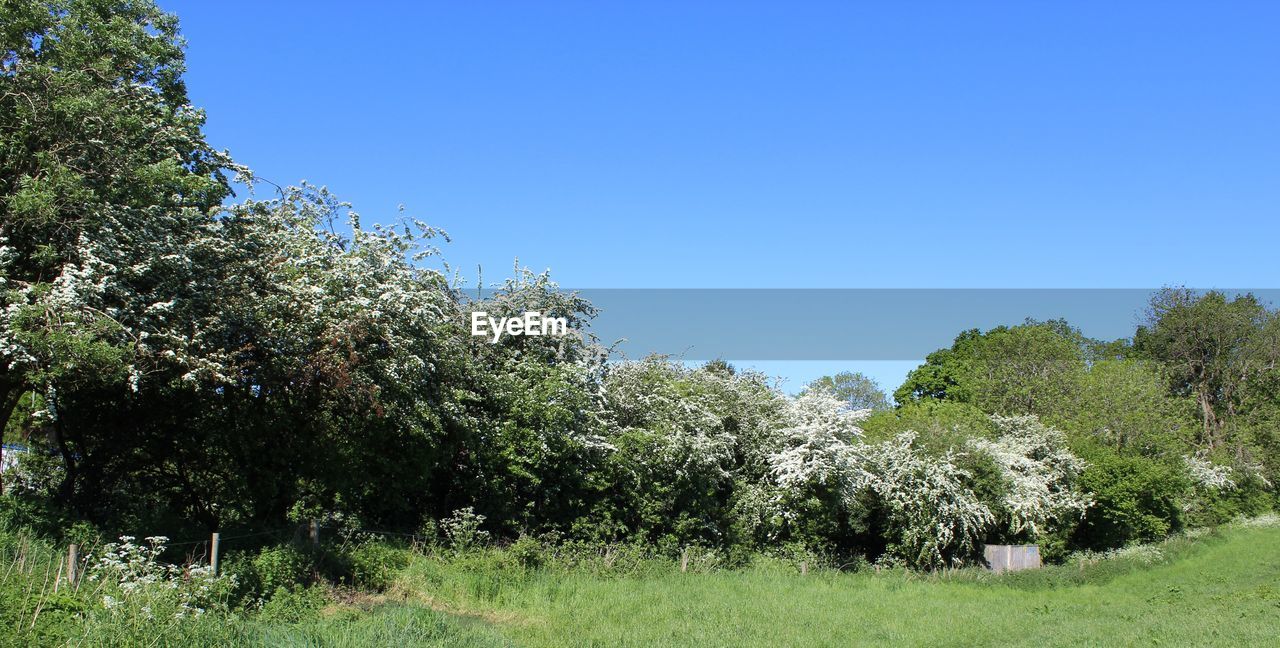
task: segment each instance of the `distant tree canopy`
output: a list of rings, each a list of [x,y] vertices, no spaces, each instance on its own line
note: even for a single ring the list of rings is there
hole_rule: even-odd
[[[845,403],[852,409],[857,410],[865,409],[878,410],[888,409],[890,405],[886,396],[875,381],[859,372],[841,372],[831,376],[824,376],[811,382],[805,387],[805,391],[824,390]]]
[[[963,332],[951,347],[930,354],[923,365],[912,371],[894,396],[908,411],[912,403],[946,402],[972,405],[985,412],[1008,415],[1033,414],[1071,433],[1072,445],[1092,462],[1084,477],[1100,495],[1099,508],[1090,511],[1074,542],[1091,547],[1156,536],[1184,525],[1184,509],[1210,505],[1187,503],[1187,498],[1202,498],[1186,479],[1187,466],[1214,456],[1239,477],[1231,503],[1217,502],[1218,510],[1255,510],[1255,495],[1280,476],[1277,449],[1277,382],[1280,378],[1280,329],[1277,314],[1249,294],[1231,298],[1216,292],[1198,293],[1184,289],[1166,289],[1153,295],[1146,323],[1137,330],[1133,342],[1089,340],[1063,321],[1027,322],[1021,325]],[[1163,488],[1158,497],[1144,489]]]
[[[1014,327],[999,327],[984,333],[975,329],[961,333],[951,348],[937,351],[927,356],[925,364],[910,373],[905,382],[895,393],[895,400],[904,403],[928,399],[938,399],[972,403],[985,410],[1005,414],[1049,414],[1071,399],[1093,350],[1099,343],[1087,339],[1065,322],[1058,320],[1047,322],[1030,321]]]

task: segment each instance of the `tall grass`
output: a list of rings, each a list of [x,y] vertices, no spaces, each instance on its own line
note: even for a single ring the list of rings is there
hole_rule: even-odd
[[[896,571],[848,573],[814,570],[803,576],[782,561],[759,561],[747,569],[696,574],[674,570],[622,576],[576,571],[521,569],[475,558],[463,560],[417,559],[402,575],[399,591],[435,608],[489,620],[519,644],[537,646],[586,645],[1146,645],[1273,645],[1280,630],[1280,526],[1235,528],[1102,555],[1079,555],[1070,563],[1037,571],[996,576],[979,569],[929,574]]]
[[[181,646],[357,646],[396,645],[487,646],[504,645],[497,634],[483,625],[455,620],[442,613],[419,607],[387,607],[367,612],[352,610],[329,616],[312,615],[296,623],[272,622],[254,610],[231,610],[222,605],[188,606],[191,601],[182,587],[169,588],[162,582],[144,584],[94,576],[87,567],[101,552],[88,547],[79,566],[80,578],[73,582],[68,578],[66,553],[28,532],[0,529],[0,646]],[[143,577],[136,561],[128,565]]]
[[[88,594],[67,582],[65,571],[68,565],[64,554],[29,533],[0,530],[0,646],[22,646],[58,643],[74,635],[78,624],[78,615],[88,608],[85,602]]]
[[[0,533],[0,646],[393,646],[908,645],[1268,645],[1280,634],[1280,521],[1275,518],[1103,554],[1079,554],[1065,564],[1034,571],[997,575],[976,568],[927,574],[898,570],[846,572],[820,568],[799,569],[796,560],[758,557],[745,567],[725,570],[714,557],[691,554],[679,559],[657,557],[626,546],[592,551],[524,551],[517,548],[425,551],[384,546],[382,552],[401,551],[408,566],[394,574],[386,593],[332,590],[328,606],[311,605],[303,614],[271,614],[250,609],[215,609],[201,615],[174,615],[161,598],[134,598],[107,608],[103,597],[123,596],[116,583],[82,580],[77,587],[67,585],[63,552],[25,533]]]

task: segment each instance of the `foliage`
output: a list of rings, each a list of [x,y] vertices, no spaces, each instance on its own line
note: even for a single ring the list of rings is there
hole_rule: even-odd
[[[892,410],[872,413],[861,425],[868,440],[881,441],[891,439],[904,432],[913,431],[919,434],[917,442],[935,452],[963,448],[970,440],[978,438],[994,438],[997,433],[990,416],[973,404],[948,400],[925,399],[906,403]]]
[[[391,547],[381,542],[367,541],[359,543],[347,551],[351,567],[352,584],[367,590],[380,591],[387,589],[392,583],[396,573],[407,564],[407,551]]]
[[[1033,540],[1044,532],[1074,525],[1091,505],[1089,496],[1075,489],[1075,482],[1086,464],[1067,449],[1066,435],[1043,424],[1034,416],[1003,417],[996,415],[993,419],[1000,436],[994,441],[978,438],[969,442],[974,449],[989,454],[995,461],[1009,486],[1000,506],[1000,521],[1013,536]]]
[[[181,76],[184,66],[176,19],[148,1],[120,3],[97,0],[51,2],[20,0],[5,4],[0,63],[0,265],[0,423],[7,423],[19,397],[34,390],[49,400],[47,421],[55,438],[62,433],[57,405],[61,392],[71,388],[105,389],[120,394],[148,373],[185,360],[181,336],[170,335],[174,302],[190,269],[194,242],[212,223],[212,212],[230,192],[224,173],[238,167],[203,141],[203,113],[189,104]]]
[[[257,618],[263,622],[292,624],[316,618],[320,609],[325,605],[328,600],[323,589],[319,586],[288,588],[280,587],[273,591],[262,605]]]
[[[874,381],[860,372],[841,372],[831,376],[823,376],[806,385],[805,391],[824,390],[830,393],[838,399],[845,402],[853,410],[867,409],[876,411],[887,410],[890,406],[886,395]]]
[[[869,487],[884,504],[892,534],[887,553],[888,558],[902,561],[911,567],[928,569],[963,565],[975,559],[978,546],[995,520],[990,508],[980,501],[966,482],[973,475],[956,466],[949,452],[940,457],[933,457],[913,447],[915,434],[907,432],[892,440],[871,446],[868,458],[870,478]]]
[[[764,377],[756,373],[718,371],[715,367],[690,369],[656,356],[642,361],[612,365],[602,384],[608,444],[613,448],[606,460],[607,490],[610,496],[597,509],[603,538],[614,539],[625,533],[657,544],[672,552],[689,543],[725,543],[732,531],[734,474],[763,477],[767,469],[766,456],[769,441],[777,432],[784,398],[766,384]]]
[[[292,543],[275,546],[263,547],[239,572],[238,577],[260,597],[264,598],[280,590],[292,591],[311,582],[314,576],[315,566],[313,557]],[[237,571],[232,566],[227,571]]]
[[[1139,328],[1135,336],[1135,348],[1140,354],[1161,362],[1174,394],[1194,396],[1202,418],[1201,442],[1211,449],[1224,442],[1227,423],[1241,408],[1252,386],[1274,375],[1280,356],[1280,316],[1269,310],[1250,293],[1231,298],[1217,290],[1199,294],[1187,289],[1166,289],[1153,296],[1145,325]]]
[[[1170,395],[1160,374],[1160,367],[1150,361],[1134,359],[1109,359],[1094,363],[1089,367],[1071,407],[1053,417],[1063,428],[1123,451],[1154,457],[1183,453],[1193,444],[1193,406],[1188,400]]]
[[[1132,454],[1122,454],[1102,445],[1085,445],[1077,450],[1089,464],[1080,476],[1080,486],[1095,501],[1074,533],[1073,542],[1083,548],[1103,548],[1120,547],[1135,542],[1149,542],[1184,528],[1182,503],[1189,492],[1191,483],[1181,459],[1154,459]]]
[[[910,372],[906,381],[894,394],[896,402],[904,403],[926,399],[938,399],[972,403],[990,413],[1051,415],[1072,398],[1093,349],[1099,343],[1087,339],[1063,321],[1038,322],[1029,320],[1024,324],[1012,327],[1001,326],[986,332],[971,329],[957,337],[952,347],[929,354],[924,365]]]

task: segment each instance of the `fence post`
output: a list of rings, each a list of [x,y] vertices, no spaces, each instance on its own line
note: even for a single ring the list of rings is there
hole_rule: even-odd
[[[71,543],[68,549],[68,558],[67,571],[69,583],[74,584],[77,578],[78,554],[78,545],[74,543]]]
[[[211,538],[210,564],[214,577],[219,576],[219,559],[220,537],[220,533],[214,531]]]
[[[320,542],[320,525],[317,519],[310,519],[309,530],[311,543],[315,546],[318,546]]]

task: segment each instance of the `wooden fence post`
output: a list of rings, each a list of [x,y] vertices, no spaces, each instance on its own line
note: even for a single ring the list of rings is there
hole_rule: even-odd
[[[220,533],[214,531],[211,538],[210,564],[214,577],[219,576],[219,560],[220,538]]]
[[[74,584],[77,578],[78,556],[78,545],[74,543],[69,545],[68,554],[68,559],[67,568],[68,580],[70,584]]]

